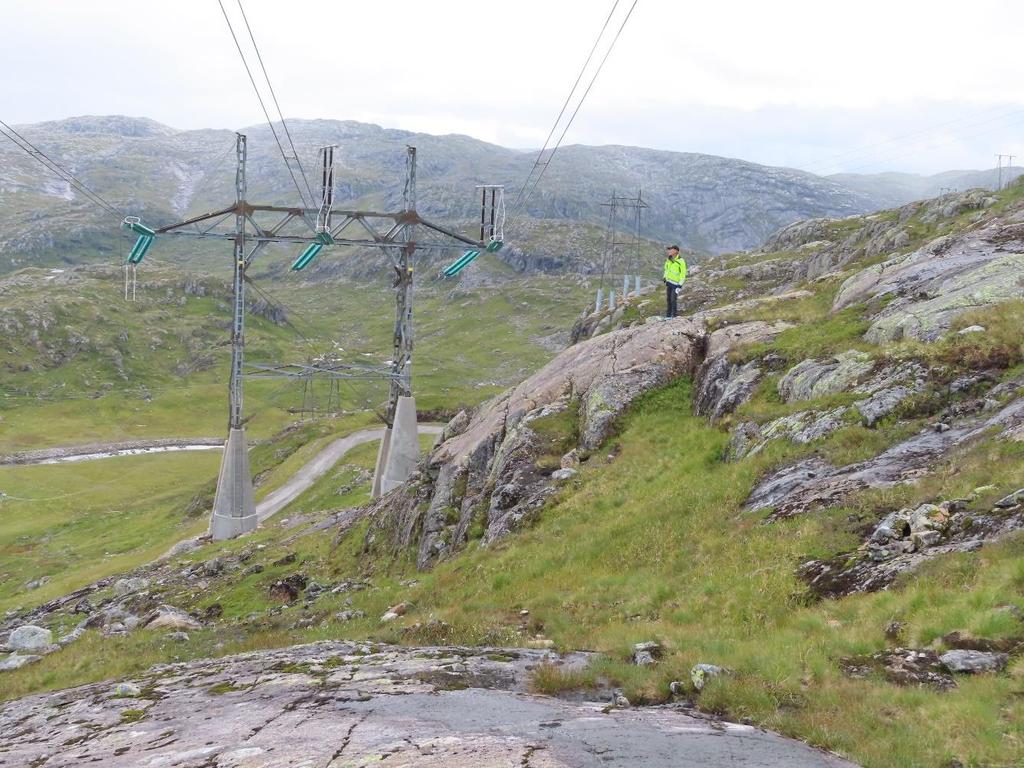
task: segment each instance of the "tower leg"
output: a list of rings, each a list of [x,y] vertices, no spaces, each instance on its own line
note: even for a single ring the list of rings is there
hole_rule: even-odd
[[[255,530],[258,524],[258,520],[254,504],[251,474],[244,427],[230,429],[228,440],[224,448],[216,492],[210,530],[213,540],[224,540]]]
[[[398,400],[394,422],[387,436],[387,449],[383,464],[379,469],[379,493],[383,495],[404,483],[415,468],[419,457],[419,447],[415,398],[402,396]]]

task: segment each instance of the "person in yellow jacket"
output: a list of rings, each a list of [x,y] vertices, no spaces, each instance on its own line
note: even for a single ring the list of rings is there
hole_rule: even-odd
[[[666,285],[666,295],[667,299],[666,318],[673,318],[677,316],[677,299],[686,278],[687,269],[685,261],[682,257],[678,245],[671,245],[666,250],[667,255],[664,265],[663,278]]]

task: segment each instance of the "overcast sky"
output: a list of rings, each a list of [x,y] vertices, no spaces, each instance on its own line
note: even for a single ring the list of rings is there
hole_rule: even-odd
[[[921,172],[994,166],[996,152],[1024,155],[1024,3],[1014,0],[723,0],[707,1],[641,0],[566,138],[566,143],[623,144],[725,155],[819,172],[903,170]],[[612,0],[243,0],[243,4],[286,117],[352,119],[432,133],[463,133],[515,148],[540,146],[612,5]],[[239,128],[264,120],[216,0],[0,0],[0,120],[27,123],[82,114],[124,114],[150,117],[177,128]],[[240,36],[248,42],[236,0],[223,0]],[[615,29],[633,0],[621,0],[610,26]]]

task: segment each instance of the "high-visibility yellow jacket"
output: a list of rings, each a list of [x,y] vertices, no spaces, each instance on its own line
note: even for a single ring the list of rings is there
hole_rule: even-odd
[[[685,282],[687,269],[684,259],[681,256],[674,260],[670,259],[665,260],[663,276],[665,281],[680,286]]]

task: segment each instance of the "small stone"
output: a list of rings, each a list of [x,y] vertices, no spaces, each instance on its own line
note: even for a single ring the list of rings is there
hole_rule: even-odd
[[[296,562],[296,557],[297,557],[295,553],[289,553],[283,557],[278,560],[273,562],[273,566],[277,567],[289,564]]]
[[[181,631],[175,631],[167,634],[166,639],[176,642],[188,642],[190,639],[189,635],[185,632]]]
[[[526,617],[530,615],[530,614],[529,610],[524,609],[519,612],[519,616],[522,617]]]
[[[208,576],[213,577],[223,572],[225,565],[222,559],[217,557],[203,563],[203,573]]]
[[[986,331],[986,327],[979,325],[972,325],[964,328],[957,332],[959,336],[960,335],[966,335],[976,333],[982,333]]]
[[[655,641],[645,641],[634,645],[632,659],[634,664],[638,666],[647,666],[655,664],[662,654],[662,648],[661,644]]]
[[[716,665],[704,663],[697,663],[691,670],[691,680],[696,690],[701,691],[706,685],[709,679],[720,676],[726,673],[725,669]]]
[[[385,623],[393,621],[400,617],[398,614],[394,612],[389,610],[382,615],[380,619],[380,623]]]
[[[560,465],[562,469],[571,469],[579,466],[580,462],[578,450],[574,448],[561,457]]]
[[[113,695],[120,698],[137,697],[141,694],[141,688],[136,684],[128,682],[122,682],[115,685]]]
[[[360,610],[346,610],[335,614],[335,618],[343,622],[364,618],[366,614]]]
[[[939,422],[933,425],[933,431],[941,433],[947,431],[951,428],[947,423]]]
[[[558,481],[566,481],[578,474],[578,470],[570,468],[562,468],[551,473],[551,479]]]
[[[8,649],[12,651],[46,651],[53,645],[52,632],[44,628],[32,625],[23,625],[12,632],[7,643]]]
[[[23,655],[16,653],[12,653],[5,659],[0,662],[0,671],[10,671],[18,669],[27,664],[39,661],[42,657],[38,655]]]
[[[258,574],[264,572],[264,567],[262,564],[256,563],[246,569],[244,573],[246,576]]]
[[[942,539],[941,533],[937,531],[923,531],[912,534],[911,540],[915,547],[915,551],[920,551],[940,543]]]
[[[884,634],[887,640],[891,642],[898,642],[900,639],[905,626],[904,622],[893,620],[886,625],[884,629]]]
[[[1000,672],[1006,668],[1008,661],[1007,653],[970,650],[952,650],[942,654],[939,658],[943,665],[952,672],[959,673],[974,674],[988,672]]]
[[[149,586],[149,581],[141,577],[132,577],[117,580],[114,584],[113,591],[116,596],[121,597],[144,590]]]
[[[146,616],[141,622],[141,626],[153,629],[162,629],[183,630],[200,628],[200,623],[179,608],[164,604]]]

